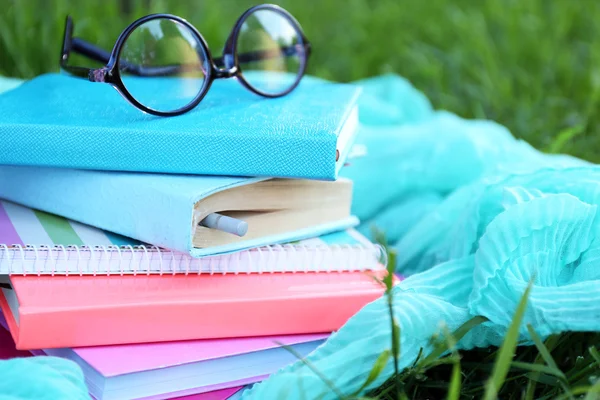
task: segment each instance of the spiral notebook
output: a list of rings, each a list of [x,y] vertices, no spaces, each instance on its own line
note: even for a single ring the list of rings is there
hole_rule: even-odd
[[[381,246],[372,243],[354,229],[350,229],[313,238],[280,245],[267,246],[226,254],[196,258],[182,252],[171,251],[143,243],[51,214],[6,201],[0,201],[0,275],[103,275],[235,273],[349,271],[374,270],[384,269],[385,254]]]

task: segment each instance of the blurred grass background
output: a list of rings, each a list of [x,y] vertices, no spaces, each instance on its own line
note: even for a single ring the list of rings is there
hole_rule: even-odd
[[[435,107],[449,110],[465,117],[490,118],[505,125],[515,134],[541,149],[562,151],[593,161],[600,161],[599,115],[595,113],[600,101],[600,2],[589,0],[490,0],[486,1],[458,0],[345,0],[305,1],[279,0],[279,4],[296,16],[315,48],[308,73],[329,79],[345,82],[389,72],[397,73],[407,78],[431,99]],[[243,0],[195,1],[129,0],[78,1],[58,0],[0,0],[0,74],[28,78],[57,69],[65,16],[71,13],[75,22],[75,34],[110,50],[120,31],[138,17],[155,12],[173,13],[186,18],[198,28],[207,40],[214,54],[218,55],[237,17],[247,8],[260,2]],[[565,133],[558,149],[553,140],[561,131]]]

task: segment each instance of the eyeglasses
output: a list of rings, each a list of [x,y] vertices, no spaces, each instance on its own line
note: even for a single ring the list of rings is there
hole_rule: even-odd
[[[78,77],[87,78],[91,81],[109,83],[134,106],[147,113],[160,116],[173,116],[182,114],[196,107],[204,97],[215,79],[236,77],[244,87],[261,96],[272,98],[283,96],[291,92],[299,83],[305,71],[310,53],[310,45],[299,24],[289,12],[275,5],[263,4],[248,9],[237,21],[225,44],[222,57],[213,58],[204,39],[194,26],[182,18],[167,14],[155,14],[142,17],[128,26],[120,35],[110,53],[83,40],[72,36],[74,26],[71,18],[67,17],[60,64],[62,69]],[[67,65],[71,52],[81,54],[106,66],[96,69]]]

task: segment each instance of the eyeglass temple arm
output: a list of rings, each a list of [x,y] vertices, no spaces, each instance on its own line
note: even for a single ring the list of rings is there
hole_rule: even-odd
[[[103,49],[88,42],[80,38],[74,37],[71,42],[71,50],[74,52],[87,57],[95,61],[106,64],[110,61],[111,54]],[[127,62],[122,60],[120,63],[122,67],[126,67],[129,72],[142,76],[153,72],[155,74],[160,74],[160,70],[166,67],[144,67]],[[147,69],[156,70],[154,71],[144,71]]]
[[[74,52],[80,54],[103,64],[107,64],[110,60],[111,54],[103,49],[88,42],[82,39],[72,36],[73,28],[73,23],[71,17],[67,16],[66,20],[64,37],[63,42],[63,49],[61,57],[61,67],[74,75],[85,78],[88,78],[93,81],[104,81],[104,74],[102,70],[75,66],[71,66],[67,64],[69,53]],[[136,75],[150,75],[150,72],[157,74],[163,75],[165,71],[142,71],[143,67],[127,63],[128,62],[121,62]],[[162,67],[158,67],[155,69],[162,69]]]
[[[282,54],[286,57],[290,57],[296,55],[300,51],[305,51],[305,47],[299,44],[288,46],[278,49],[257,50],[255,51],[238,54],[238,63],[246,63],[250,62],[259,61],[271,58],[276,58]],[[214,59],[215,63],[218,65],[223,65],[223,57],[219,57]]]
[[[125,69],[130,73],[141,76],[167,76],[172,73],[183,72],[186,70],[191,70],[191,65],[186,68],[186,65],[173,65],[150,67],[146,67],[127,62],[121,59],[120,64],[121,69]],[[71,51],[87,57],[93,60],[104,64],[108,63],[111,56],[109,52],[82,39],[74,37],[71,42]],[[74,68],[80,68],[82,72],[87,71],[86,76],[88,76],[90,69],[77,67],[69,67],[69,69]]]
[[[93,59],[103,62],[107,54],[106,52],[77,38],[73,38],[73,25],[72,18],[67,15],[65,23],[65,27],[60,62],[60,67],[65,70],[76,76],[92,80],[91,77],[96,70],[90,68],[68,65],[69,54],[73,51],[84,54]],[[95,53],[102,53],[102,60],[99,60]]]
[[[74,37],[71,43],[72,47],[71,49],[75,52],[85,56],[95,61],[106,64],[110,58],[110,53],[101,48],[89,43],[82,39]]]

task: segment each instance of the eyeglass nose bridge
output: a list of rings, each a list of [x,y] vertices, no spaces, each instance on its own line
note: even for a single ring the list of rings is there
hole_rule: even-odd
[[[236,76],[238,72],[238,68],[234,66],[234,67],[228,69],[226,68],[220,69],[222,68],[215,68],[214,73],[214,77],[217,78],[230,78]]]
[[[213,70],[215,78],[229,78],[234,76],[238,74],[238,69],[234,61],[234,57],[226,51],[221,58],[214,59],[214,63]]]

